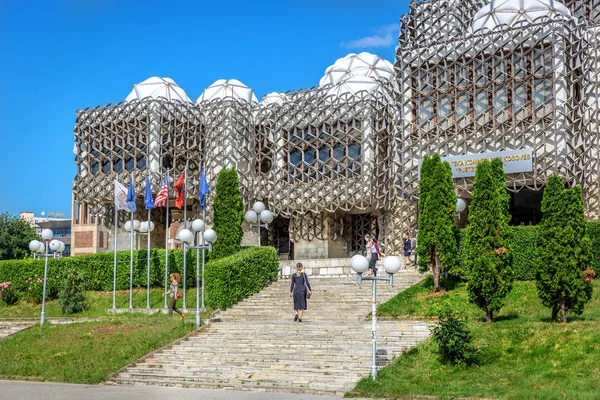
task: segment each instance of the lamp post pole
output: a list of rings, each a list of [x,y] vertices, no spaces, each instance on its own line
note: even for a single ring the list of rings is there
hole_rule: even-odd
[[[272,222],[274,218],[274,216],[270,211],[266,209],[265,204],[259,201],[254,203],[252,210],[247,211],[245,215],[245,219],[248,223],[251,229],[258,226],[258,247],[262,246],[261,245],[261,237],[260,228],[263,227],[268,229],[268,224]]]
[[[364,276],[361,274],[368,269],[369,262],[363,255],[354,255],[350,261],[351,268],[356,272],[356,276],[357,284],[362,284],[362,281],[372,281],[372,355],[371,376],[373,380],[376,380],[378,372],[376,362],[376,356],[377,352],[376,345],[376,338],[377,324],[376,309],[377,305],[376,298],[376,285],[377,281],[383,281],[390,285],[393,285],[393,274],[399,271],[401,266],[401,262],[400,258],[394,256],[388,257],[384,260],[384,268],[388,275],[387,277],[379,276]]]
[[[53,236],[52,230],[48,229],[43,229],[41,235],[45,242],[45,244],[36,240],[31,241],[29,244],[29,249],[40,254],[39,256],[45,258],[44,270],[43,285],[42,306],[40,318],[40,326],[43,326],[45,322],[45,306],[47,282],[48,258],[51,257],[60,259],[60,254],[65,248],[65,244],[58,240],[51,240]],[[53,250],[51,255],[48,250]]]
[[[184,242],[184,248],[196,249],[196,328],[200,327],[201,323],[200,299],[199,286],[200,275],[199,260],[199,250],[202,250],[202,308],[204,308],[204,282],[205,250],[212,251],[212,244],[217,240],[217,233],[212,229],[205,230],[205,224],[203,220],[197,219],[192,222],[192,228],[193,232],[187,229],[182,230],[179,235],[180,240]],[[202,239],[202,244],[191,245],[195,242],[199,242],[198,235],[201,233]],[[202,216],[206,216],[204,212]]]

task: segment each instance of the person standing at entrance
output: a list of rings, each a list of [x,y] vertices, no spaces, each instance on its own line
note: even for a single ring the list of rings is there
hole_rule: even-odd
[[[293,297],[294,307],[296,314],[293,321],[302,322],[303,313],[307,308],[307,298],[309,298],[312,293],[310,284],[306,275],[302,270],[303,266],[300,262],[296,266],[296,272],[292,276],[290,291],[290,297]]]
[[[404,260],[403,265],[404,263],[404,269],[407,269],[409,265],[413,264],[412,263],[411,255],[412,251],[412,242],[410,238],[408,233],[405,233],[403,240],[403,248]]]

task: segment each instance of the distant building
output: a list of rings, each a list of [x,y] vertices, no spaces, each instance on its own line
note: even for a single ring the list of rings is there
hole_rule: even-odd
[[[62,217],[40,216],[35,216],[33,212],[20,212],[20,218],[28,223],[31,227],[35,229],[36,233],[41,236],[42,229],[51,229],[53,232],[53,238],[62,241],[65,245],[65,249],[62,256],[71,256],[71,219]]]

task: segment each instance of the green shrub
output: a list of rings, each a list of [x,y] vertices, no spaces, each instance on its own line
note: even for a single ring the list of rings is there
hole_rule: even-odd
[[[512,251],[513,263],[513,268],[516,280],[534,280],[536,271],[535,263],[537,247],[537,230],[536,226],[511,226],[510,229],[511,233],[509,237],[509,245]]]
[[[213,308],[227,308],[246,297],[259,291],[265,286],[276,278],[279,270],[279,262],[276,249],[272,247],[265,246],[247,248],[231,256],[209,262],[206,267],[205,273],[206,305]]]
[[[588,221],[586,225],[586,233],[592,242],[592,265],[589,267],[594,270],[597,276],[600,275],[600,221]]]
[[[232,167],[231,169],[222,169],[219,174],[216,186],[216,193],[214,201],[214,229],[217,234],[217,240],[213,246],[212,257],[214,260],[229,256],[241,250],[241,242],[243,234],[242,225],[244,214],[243,204],[240,195],[238,175],[236,169]]]
[[[85,284],[82,278],[76,270],[71,270],[65,279],[60,294],[60,298],[59,300],[61,307],[63,314],[72,314],[82,312],[87,306],[86,301]]]
[[[0,299],[7,305],[13,305],[17,303],[19,299],[18,292],[14,288],[11,282],[4,282],[0,284]]]
[[[441,361],[445,363],[473,365],[477,364],[479,352],[474,346],[471,341],[471,334],[467,326],[467,319],[455,312],[447,309],[439,315],[439,324],[432,329],[432,336],[433,340],[438,346],[438,351]]]

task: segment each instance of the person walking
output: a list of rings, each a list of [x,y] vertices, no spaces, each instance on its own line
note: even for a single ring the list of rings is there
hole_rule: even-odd
[[[404,260],[403,258],[404,269],[405,269],[409,268],[407,267],[412,264],[411,254],[413,249],[412,248],[412,242],[409,237],[409,236],[408,232],[404,234],[403,243],[403,248]]]
[[[377,261],[381,258],[381,254],[379,249],[379,245],[375,237],[371,237],[370,239],[371,247],[370,245],[371,256],[369,260],[369,269],[371,272],[369,275],[377,276],[377,269],[376,265]]]
[[[370,268],[371,264],[372,253],[373,247],[373,243],[371,239],[370,235],[365,235],[365,256],[369,262],[369,268],[366,273],[365,275],[368,276],[372,276],[374,271]]]
[[[178,313],[182,319],[185,318],[186,315],[179,310],[176,306],[177,299],[181,296],[181,292],[178,289],[178,284],[180,280],[180,275],[177,273],[171,273],[170,276],[171,282],[168,293],[163,293],[163,297],[170,294],[170,300],[168,310],[168,314],[171,319],[174,311]]]
[[[302,322],[303,313],[307,308],[307,298],[310,298],[312,293],[310,284],[306,275],[302,270],[304,266],[300,263],[297,263],[296,268],[296,272],[292,275],[290,291],[290,297],[293,297],[294,309],[296,313],[293,321]]]

